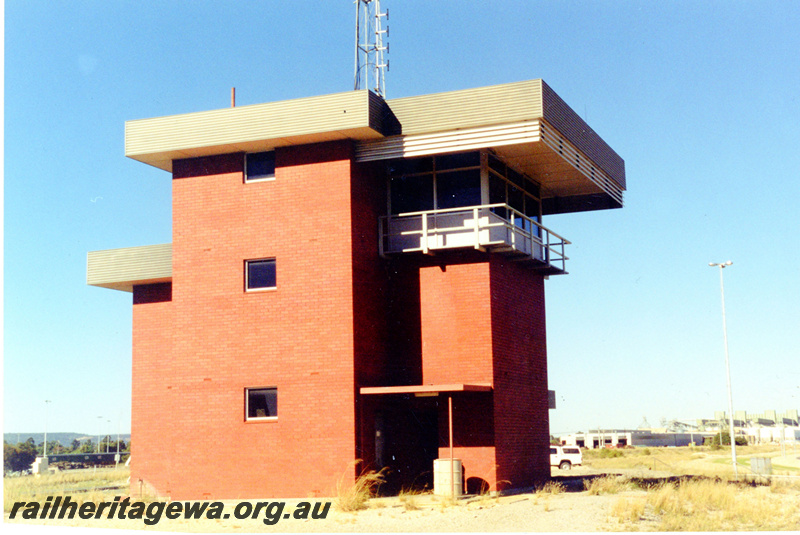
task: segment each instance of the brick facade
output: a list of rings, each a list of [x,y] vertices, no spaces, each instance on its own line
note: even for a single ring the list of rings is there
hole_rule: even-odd
[[[242,154],[175,162],[173,176],[173,281],[171,302],[134,305],[134,419],[133,486],[142,478],[160,493],[176,499],[331,495],[336,478],[353,471],[351,464],[356,455],[354,328],[354,296],[350,194],[351,144],[335,143],[278,150],[275,181],[244,183]],[[246,423],[244,412],[245,388],[276,386],[278,390],[278,420]],[[277,289],[252,292],[244,291],[244,261],[262,258],[276,258]]]
[[[390,467],[388,490],[431,481],[432,458],[449,456],[447,397],[360,396],[357,389],[366,386],[471,383],[493,385],[493,392],[453,394],[455,456],[462,459],[467,490],[528,486],[549,475],[543,276],[494,255],[476,252],[387,260],[378,255],[377,219],[385,212],[386,192],[381,165],[353,164],[350,141],[277,148],[275,180],[244,183],[244,155],[240,153],[173,162],[173,283],[134,288],[132,492],[145,490],[176,499],[201,498],[223,499],[331,495],[339,478],[352,479],[361,468]],[[245,388],[278,387],[277,420],[245,421]],[[277,288],[263,291],[244,291],[245,260],[275,258]]]
[[[596,135],[587,145],[585,132],[593,132],[542,80],[386,101],[367,90],[126,122],[125,150],[128,157],[172,173],[173,243],[89,252],[87,284],[133,293],[133,354],[131,491],[181,499],[220,499],[331,496],[339,480],[353,481],[362,470],[387,468],[386,492],[432,485],[433,459],[453,454],[462,460],[467,492],[532,486],[549,477],[549,434],[544,282],[546,276],[566,273],[566,240],[540,225],[542,215],[621,207],[625,186],[624,161]],[[245,274],[248,260],[274,260],[276,287],[247,291]],[[246,400],[248,388],[277,391],[277,416],[248,418]],[[246,150],[262,163],[260,180],[245,181]],[[452,445],[448,415],[452,400]],[[535,244],[537,232],[547,246]],[[268,177],[274,155],[274,179]]]

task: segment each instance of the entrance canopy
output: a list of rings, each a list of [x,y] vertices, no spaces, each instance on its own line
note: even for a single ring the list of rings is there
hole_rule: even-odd
[[[360,393],[364,395],[410,394],[421,395],[437,395],[441,393],[470,392],[491,392],[492,388],[491,384],[470,384],[456,383],[454,384],[437,384],[419,385],[399,386],[365,387],[360,387]]]

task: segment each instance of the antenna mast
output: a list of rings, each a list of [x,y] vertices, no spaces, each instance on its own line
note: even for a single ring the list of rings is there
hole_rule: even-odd
[[[368,88],[385,99],[385,72],[389,67],[388,60],[384,61],[384,50],[388,55],[389,49],[388,43],[389,31],[388,25],[383,29],[381,20],[385,17],[388,22],[389,12],[382,13],[380,7],[380,0],[355,0],[356,8],[356,36],[354,90]],[[384,45],[384,33],[387,39],[386,47]]]

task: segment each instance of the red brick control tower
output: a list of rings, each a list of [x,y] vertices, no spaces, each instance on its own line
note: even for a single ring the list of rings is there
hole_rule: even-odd
[[[179,499],[330,496],[342,475],[353,479],[363,468],[388,468],[387,490],[432,483],[433,459],[455,457],[462,461],[465,490],[521,488],[550,477],[544,280],[567,271],[567,240],[542,224],[548,214],[621,207],[625,183],[624,161],[541,80],[385,101],[367,90],[127,122],[126,156],[172,173],[173,243],[88,253],[88,284],[133,293],[132,487]]]

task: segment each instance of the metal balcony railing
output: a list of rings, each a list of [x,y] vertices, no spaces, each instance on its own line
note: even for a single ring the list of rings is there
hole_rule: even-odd
[[[473,248],[490,252],[504,253],[534,263],[536,267],[547,270],[553,274],[566,273],[566,264],[565,246],[571,242],[504,203],[485,205],[406,213],[380,217],[380,253],[383,257],[388,254],[420,252],[426,254],[439,250],[463,248]]]

